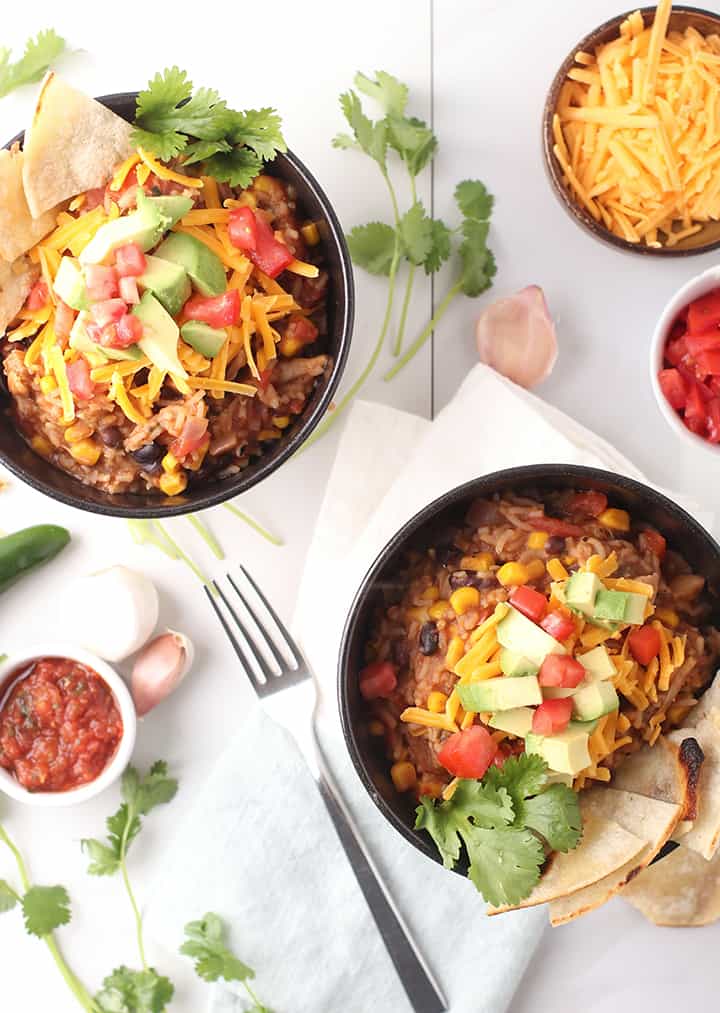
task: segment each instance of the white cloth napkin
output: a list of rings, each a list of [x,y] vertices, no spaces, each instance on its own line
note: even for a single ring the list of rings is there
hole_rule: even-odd
[[[341,632],[352,596],[372,560],[395,531],[420,508],[449,489],[476,476],[517,465],[546,462],[592,465],[642,479],[642,474],[608,444],[534,396],[479,364],[468,376],[454,399],[433,423],[383,406],[357,401],[350,414],[340,444],[306,564],[294,627],[322,688],[325,745],[345,797],[423,951],[441,981],[453,1013],[503,1013],[547,923],[543,909],[532,909],[488,920],[483,902],[470,883],[429,861],[395,833],[373,807],[352,768],[342,740],[335,703],[336,665]],[[232,939],[244,959],[261,972],[258,992],[275,1013],[409,1013],[409,1006],[310,777],[291,741],[257,713],[226,752],[171,853],[150,905],[149,930],[173,949],[182,922],[207,910],[219,911],[232,926]],[[216,989],[210,1003],[211,1013],[228,1013],[246,1008],[239,992],[224,985]]]

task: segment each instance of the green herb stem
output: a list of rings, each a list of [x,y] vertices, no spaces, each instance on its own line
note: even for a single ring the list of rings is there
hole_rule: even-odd
[[[224,503],[223,506],[229,511],[240,519],[273,545],[278,546],[284,545],[283,539],[271,533],[246,513],[229,503]]]
[[[453,285],[439,305],[434,315],[422,332],[393,367],[384,375],[384,381],[389,382],[406,366],[427,341],[442,318],[455,297],[461,290],[460,284]]]
[[[136,929],[136,939],[143,970],[147,970],[148,966],[145,954],[142,923],[142,917],[137,904],[130,882],[125,859],[124,856],[120,864],[122,877],[133,912]]]
[[[157,527],[169,544],[173,551],[177,554],[177,558],[186,563],[192,571],[200,580],[204,584],[212,589],[212,586],[207,577],[194,562],[180,547],[174,539],[170,535],[166,528],[156,519],[155,523]]]
[[[218,560],[225,560],[225,555],[219,543],[206,524],[195,515],[189,514],[187,518],[191,525],[195,528]]]
[[[412,294],[416,265],[411,263],[409,267],[406,283],[405,291],[399,323],[393,347],[393,355],[397,357],[401,353],[408,312]],[[417,201],[417,193],[415,179],[412,173],[408,169],[408,174],[410,179],[411,195],[413,206]]]

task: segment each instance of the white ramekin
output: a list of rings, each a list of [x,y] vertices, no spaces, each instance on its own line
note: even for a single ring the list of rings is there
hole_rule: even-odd
[[[650,376],[652,388],[661,413],[671,428],[682,438],[695,447],[701,447],[716,456],[720,453],[720,445],[711,443],[702,437],[690,431],[677,413],[667,401],[659,385],[658,373],[663,367],[663,356],[665,344],[673,323],[681,310],[694,300],[714,289],[720,287],[720,266],[716,266],[689,281],[667,302],[660,316],[652,338],[650,350]]]
[[[71,790],[54,792],[29,792],[9,773],[0,766],[0,790],[19,802],[36,807],[65,807],[86,801],[96,796],[117,780],[127,766],[135,744],[137,725],[135,708],[130,694],[122,678],[106,662],[89,652],[66,643],[51,641],[34,645],[32,649],[16,653],[0,664],[0,689],[13,672],[34,660],[50,657],[61,657],[76,661],[94,670],[110,688],[120,712],[123,724],[123,734],[114,756],[95,780]]]

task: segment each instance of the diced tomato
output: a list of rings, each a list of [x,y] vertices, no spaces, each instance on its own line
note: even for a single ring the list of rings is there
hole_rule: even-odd
[[[138,285],[136,277],[128,275],[120,278],[119,283],[119,290],[120,296],[127,305],[134,305],[140,302],[140,297],[138,289]]]
[[[715,349],[702,352],[695,356],[695,360],[705,374],[708,375],[720,376],[720,347]]]
[[[688,424],[692,422],[704,425],[706,415],[705,400],[700,389],[700,384],[696,382],[691,387],[687,395],[685,410],[685,420]]]
[[[503,744],[499,744],[498,747],[497,752],[492,762],[492,765],[501,768],[505,762],[512,754],[510,750],[506,748]]]
[[[116,323],[127,311],[127,306],[123,299],[119,298],[112,298],[96,302],[91,306],[91,313],[94,321],[101,327],[111,323]]]
[[[534,710],[532,722],[532,732],[544,736],[556,734],[565,730],[570,720],[573,706],[572,698],[546,699]]]
[[[261,271],[272,278],[277,277],[294,259],[293,255],[285,245],[277,240],[270,225],[262,215],[256,215],[256,245],[255,250],[249,253],[250,258]]]
[[[199,320],[215,328],[219,328],[235,324],[239,318],[240,304],[239,292],[234,288],[221,295],[213,297],[194,296],[187,301],[184,307],[183,314],[186,319]]]
[[[658,630],[651,626],[643,626],[630,632],[628,636],[628,643],[630,652],[639,664],[646,666],[659,654],[661,647],[661,638]]]
[[[138,243],[129,243],[118,248],[115,253],[116,270],[119,277],[136,277],[142,275],[145,271],[147,267],[147,263],[145,255]]]
[[[312,344],[318,337],[318,329],[313,322],[301,314],[294,314],[290,316],[283,338],[288,341],[297,342],[302,345]]]
[[[84,270],[88,297],[92,301],[102,301],[117,297],[118,293],[118,276],[114,267],[99,265],[87,265]]]
[[[642,536],[645,542],[653,553],[661,560],[664,558],[667,546],[666,539],[659,532],[649,527],[642,532]]]
[[[551,654],[546,657],[541,666],[538,677],[539,685],[548,687],[576,688],[585,677],[586,672],[582,664],[568,655]]]
[[[703,334],[697,335],[688,334],[682,340],[686,347],[686,352],[692,356],[696,356],[707,351],[716,351],[720,349],[720,329]]]
[[[555,518],[544,516],[542,517],[532,517],[528,518],[528,524],[535,530],[539,530],[547,532],[550,536],[559,536],[564,537],[581,535],[584,531],[580,527],[571,523]]]
[[[668,403],[676,410],[680,410],[685,407],[686,399],[686,384],[680,372],[674,368],[668,368],[660,371],[658,375],[658,381],[661,389]]]
[[[715,397],[707,403],[707,439],[712,443],[720,443],[720,397]]]
[[[89,400],[94,394],[94,385],[90,376],[90,368],[87,360],[80,356],[71,363],[67,364],[66,369],[69,387],[74,396],[80,400]]]
[[[179,460],[184,458],[200,447],[204,440],[208,429],[208,419],[200,416],[192,416],[187,419],[179,436],[170,447],[171,453]]]
[[[596,491],[585,491],[573,495],[569,504],[570,509],[590,516],[597,517],[606,510],[608,502],[606,494]]]
[[[700,368],[691,357],[686,356],[684,360],[679,363],[676,368],[686,382],[686,387],[689,392],[692,388],[697,388],[697,392],[703,400],[708,400],[713,396],[711,390],[703,382],[705,375]]]
[[[58,338],[64,338],[68,337],[72,328],[75,318],[75,311],[61,300],[58,299],[56,307],[54,329]]]
[[[27,297],[26,304],[26,308],[30,311],[36,311],[43,307],[47,302],[49,298],[49,291],[44,279],[38,279],[32,287]]]
[[[705,295],[695,300],[689,304],[687,322],[689,332],[693,334],[701,334],[720,326],[720,288],[716,288]]]
[[[115,333],[114,344],[109,345],[101,341],[106,347],[123,348],[127,348],[135,344],[143,338],[143,325],[139,318],[133,314],[126,313],[115,323]]]
[[[229,215],[228,232],[231,243],[238,248],[246,252],[255,252],[257,245],[257,222],[256,217],[251,208],[247,207],[233,208]]]
[[[85,199],[82,206],[82,211],[85,212],[92,210],[104,202],[105,194],[105,187],[98,187],[85,192]]]
[[[389,697],[397,687],[397,674],[396,667],[391,663],[386,661],[370,664],[359,672],[359,686],[360,692],[364,699],[369,700]]]
[[[681,337],[667,343],[664,354],[664,359],[675,367],[688,353],[688,348],[686,342],[686,337]]]
[[[497,744],[487,729],[476,724],[449,737],[438,752],[437,759],[450,773],[457,777],[476,779],[482,778],[497,754]]]
[[[705,436],[706,424],[704,418],[689,418],[686,416],[683,420],[685,425],[690,431],[696,435],[704,437]]]
[[[536,590],[527,586],[521,586],[514,589],[509,598],[511,604],[519,611],[534,622],[539,623],[547,611],[548,606],[548,602],[545,596]]]
[[[574,620],[569,616],[559,610],[555,610],[548,613],[539,625],[548,633],[558,641],[564,640],[572,634],[575,628]]]

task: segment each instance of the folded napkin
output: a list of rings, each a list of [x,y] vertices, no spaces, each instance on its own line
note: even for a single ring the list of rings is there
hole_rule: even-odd
[[[322,730],[327,752],[345,797],[422,950],[441,982],[454,1013],[499,1013],[506,1009],[547,921],[543,909],[532,909],[488,920],[482,900],[470,882],[429,861],[393,832],[370,802],[352,768],[342,740],[335,703],[336,667],[340,636],[351,599],[368,566],[395,531],[430,500],[470,478],[511,466],[542,462],[592,465],[641,479],[642,475],[608,444],[534,396],[479,364],[468,376],[454,399],[432,423],[381,405],[356,402],[346,423],[307,560],[294,627],[322,688]],[[232,924],[232,940],[245,960],[262,972],[258,992],[275,1013],[407,1013],[411,1010],[303,761],[286,734],[257,712],[227,750],[170,855],[150,905],[148,930],[174,950],[182,922],[211,908]],[[214,1013],[246,1009],[241,992],[224,985],[216,987],[208,1008]],[[502,420],[502,441],[489,428],[488,420]]]

